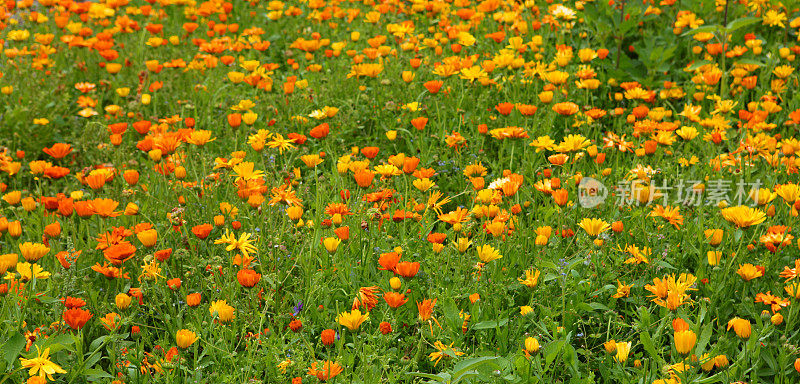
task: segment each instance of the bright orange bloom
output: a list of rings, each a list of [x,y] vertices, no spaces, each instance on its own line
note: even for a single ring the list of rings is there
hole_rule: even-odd
[[[243,287],[247,288],[251,288],[255,286],[259,282],[261,278],[261,274],[260,274],[254,270],[250,269],[241,269],[237,274],[237,280]]]
[[[48,148],[44,148],[42,151],[49,155],[55,159],[60,159],[66,157],[72,150],[71,144],[59,143],[55,143],[52,147]]]
[[[309,369],[308,374],[315,377],[321,381],[326,381],[333,378],[341,373],[343,369],[339,364],[331,361],[325,361],[323,364],[322,369],[317,369],[317,362],[312,363],[311,367]]]
[[[408,300],[405,295],[397,292],[385,292],[384,295],[384,299],[391,308],[397,308],[405,304]]]
[[[579,106],[572,102],[564,102],[553,105],[552,109],[557,113],[563,116],[571,116],[579,111]]]
[[[93,315],[88,311],[78,308],[72,308],[66,310],[63,314],[63,318],[67,325],[76,330],[80,330]]]
[[[98,198],[100,199],[95,199],[89,202],[92,213],[98,215],[102,217],[116,217],[121,215],[121,211],[113,211],[119,206],[119,202],[111,199],[103,198]],[[77,209],[77,202],[76,207]]]
[[[122,265],[122,263],[132,258],[135,253],[137,249],[129,242],[125,241],[118,244],[113,245],[107,248],[103,252],[104,256],[108,261],[117,266]]]
[[[410,278],[416,276],[420,268],[420,262],[398,262],[395,267],[395,273],[403,277]]]

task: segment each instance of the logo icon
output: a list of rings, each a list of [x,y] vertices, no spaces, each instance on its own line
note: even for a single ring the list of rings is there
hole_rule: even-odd
[[[580,205],[585,208],[592,208],[604,202],[608,195],[608,190],[604,184],[598,180],[590,177],[583,177],[578,186],[578,200]]]

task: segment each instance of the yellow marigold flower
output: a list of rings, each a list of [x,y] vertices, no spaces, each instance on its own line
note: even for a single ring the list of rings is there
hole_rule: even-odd
[[[697,340],[697,336],[696,333],[690,330],[684,330],[674,333],[675,345],[676,350],[681,354],[685,355],[688,354],[695,345]]]
[[[746,228],[750,226],[759,224],[765,221],[766,214],[760,210],[745,206],[738,206],[722,209],[721,212],[724,219],[740,228]]]
[[[176,342],[178,346],[183,349],[187,348],[196,342],[199,338],[196,333],[186,329],[182,329],[177,331],[176,336]]]
[[[490,245],[486,244],[477,248],[478,254],[479,259],[484,263],[488,263],[494,260],[499,259],[503,257],[497,250]]]
[[[340,313],[337,317],[337,321],[340,325],[344,326],[350,330],[353,331],[357,330],[363,322],[369,319],[369,313],[363,313],[363,315],[359,309],[355,309],[349,312],[344,312]]]
[[[538,284],[538,280],[540,275],[540,271],[531,269],[525,271],[525,279],[519,278],[517,279],[521,284],[526,286],[529,288],[534,288]]]
[[[51,249],[43,244],[37,243],[26,242],[19,245],[20,252],[24,259],[30,262],[34,263],[39,260],[47,254]]]
[[[50,348],[43,349],[45,350],[41,352],[38,345],[36,346],[37,352],[37,357],[30,359],[20,358],[21,366],[26,369],[30,368],[29,373],[30,376],[36,376],[45,377],[49,380],[54,380],[51,374],[58,373],[67,373],[67,371],[63,370],[60,366],[49,360],[49,354]]]
[[[209,308],[209,311],[212,316],[216,316],[220,322],[228,322],[234,319],[235,316],[233,307],[227,304],[226,300],[219,300],[212,303]]]
[[[607,222],[601,219],[593,218],[584,218],[578,225],[589,235],[594,237],[599,235],[599,234],[608,230],[611,228],[611,225]]]

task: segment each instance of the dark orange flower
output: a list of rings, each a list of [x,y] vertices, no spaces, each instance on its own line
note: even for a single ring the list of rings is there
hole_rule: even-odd
[[[321,341],[325,346],[331,345],[335,342],[336,336],[336,331],[332,329],[326,329],[321,332]]]
[[[247,288],[251,288],[255,286],[259,282],[261,278],[261,274],[260,274],[254,270],[250,269],[241,269],[237,274],[237,280],[243,287]]]
[[[425,117],[418,117],[411,120],[411,122],[412,126],[418,130],[421,130],[425,128],[429,119]]]
[[[45,169],[44,174],[47,177],[53,179],[59,179],[65,176],[71,172],[68,168],[56,166],[52,166],[54,167],[49,167]]]
[[[394,252],[390,252],[388,253],[384,253],[380,255],[378,262],[380,266],[378,269],[381,270],[388,270],[394,272],[397,265],[401,257],[398,253]]]
[[[210,224],[206,223],[192,227],[191,232],[198,238],[202,240],[208,237],[211,231],[214,227]]]
[[[366,188],[373,184],[372,183],[374,179],[375,174],[368,170],[360,170],[354,174],[354,178],[356,182],[359,187]]]
[[[420,268],[420,262],[399,262],[395,267],[395,273],[403,277],[410,278],[416,276]]]
[[[435,94],[439,92],[439,91],[443,85],[443,81],[433,80],[425,83],[423,85],[431,94]]]
[[[88,311],[82,309],[76,308],[72,308],[64,311],[63,316],[64,321],[73,329],[78,330],[82,329],[84,326],[93,315]]]
[[[117,278],[121,278],[130,279],[128,273],[124,273],[121,269],[111,266],[110,267],[106,261],[102,266],[98,263],[91,267],[91,269],[99,273],[104,275],[106,278],[110,279]]]
[[[310,136],[316,139],[320,139],[326,137],[329,133],[329,125],[328,123],[324,123],[315,127],[310,131],[309,136]]]
[[[361,149],[361,153],[366,157],[369,159],[372,159],[376,157],[379,151],[379,147],[369,146]]]
[[[63,268],[68,269],[75,263],[80,255],[81,255],[82,251],[71,252],[63,251],[56,254],[56,257]]]
[[[61,301],[63,301],[66,308],[69,309],[77,308],[81,308],[86,305],[86,302],[82,299],[68,296]]]
[[[132,258],[136,251],[136,247],[126,241],[118,244],[111,245],[103,251],[104,257],[110,262],[114,265],[119,266],[124,262]]]
[[[90,201],[78,201],[73,203],[74,210],[80,218],[86,218],[90,217],[94,214],[94,210],[92,208]]]
[[[397,308],[405,304],[408,300],[405,295],[397,292],[386,292],[384,295],[384,299],[391,308]]]
[[[171,247],[167,249],[159,250],[154,253],[154,257],[160,262],[164,262],[168,260],[171,255],[173,251]]]
[[[55,143],[52,147],[48,148],[43,148],[43,152],[49,155],[55,159],[61,159],[67,156],[72,150],[71,144],[59,143]]]
[[[352,306],[352,310],[358,309],[362,307],[368,312],[372,310],[378,303],[378,299],[377,294],[379,289],[376,285],[371,287],[361,287],[354,300]]]
[[[100,199],[101,198],[92,200],[89,204],[94,214],[100,215],[102,217],[116,217],[122,214],[118,211],[114,211],[120,203],[111,199],[104,198]],[[77,208],[77,202],[76,204],[76,210]]]
[[[199,306],[200,303],[202,298],[201,293],[191,293],[193,294],[188,294],[186,297],[186,301],[187,305],[191,307],[195,307]]]
[[[177,290],[179,289],[181,285],[181,281],[180,278],[173,278],[166,281],[168,287],[173,290]]]
[[[495,106],[495,110],[500,114],[505,116],[510,114],[513,110],[515,106],[512,103],[504,102]]]

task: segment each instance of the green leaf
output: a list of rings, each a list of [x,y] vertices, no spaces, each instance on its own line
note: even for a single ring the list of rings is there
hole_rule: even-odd
[[[25,337],[21,334],[17,332],[8,339],[2,346],[3,357],[7,364],[7,366],[12,366],[14,361],[18,357],[21,350],[25,347],[26,343]]]
[[[564,340],[559,340],[554,342],[547,345],[544,349],[543,353],[545,357],[546,366],[549,366],[561,351],[564,345]]]
[[[505,326],[508,322],[508,318],[497,320],[490,320],[477,323],[472,327],[473,330],[492,329],[499,328]]]
[[[106,372],[100,369],[92,368],[94,369],[88,369],[84,370],[84,374],[86,375],[86,379],[91,382],[92,381],[99,381],[100,379],[107,378],[113,378],[113,376]]]
[[[713,331],[713,326],[708,323],[703,329],[696,347],[696,355],[701,356],[712,335]]]
[[[102,346],[102,344],[108,336],[109,335],[104,335],[99,337],[92,341],[89,347],[89,351],[95,351]]]
[[[75,339],[70,335],[59,335],[59,336],[48,338],[44,344],[45,348],[50,348],[50,353],[53,354],[63,349],[74,350],[68,346],[73,344]]]
[[[91,367],[95,365],[102,358],[102,354],[98,351],[92,353],[86,360],[84,364],[85,367]]]
[[[590,303],[585,303],[585,302],[577,305],[577,309],[583,310],[584,311],[591,312],[597,310],[605,311],[610,310],[610,308],[603,304],[594,302]]]
[[[708,32],[711,33],[715,33],[722,29],[722,27],[718,25],[707,25],[705,26],[699,27],[688,31],[683,33],[682,36],[685,36],[690,35],[694,36],[695,34]]]
[[[765,66],[766,64],[760,61],[752,59],[740,59],[742,60],[737,60],[735,64],[746,65],[750,65]]]
[[[645,330],[640,332],[640,340],[645,350],[651,357],[660,361],[663,359],[658,354],[653,344],[652,339],[649,333]]]
[[[726,26],[727,32],[733,32],[744,27],[760,22],[762,18],[754,17],[746,17],[740,18],[732,21]]]
[[[439,382],[443,382],[451,377],[450,376],[450,375],[446,373],[436,374],[431,374],[419,372],[408,372],[407,375],[411,376],[415,376],[429,379],[434,380]]]
[[[500,358],[499,357],[491,356],[483,356],[485,357],[472,358],[460,361],[454,366],[453,370],[454,372],[453,377],[458,378],[468,372],[472,371],[481,366],[488,364],[496,365],[498,364],[494,361]]]

